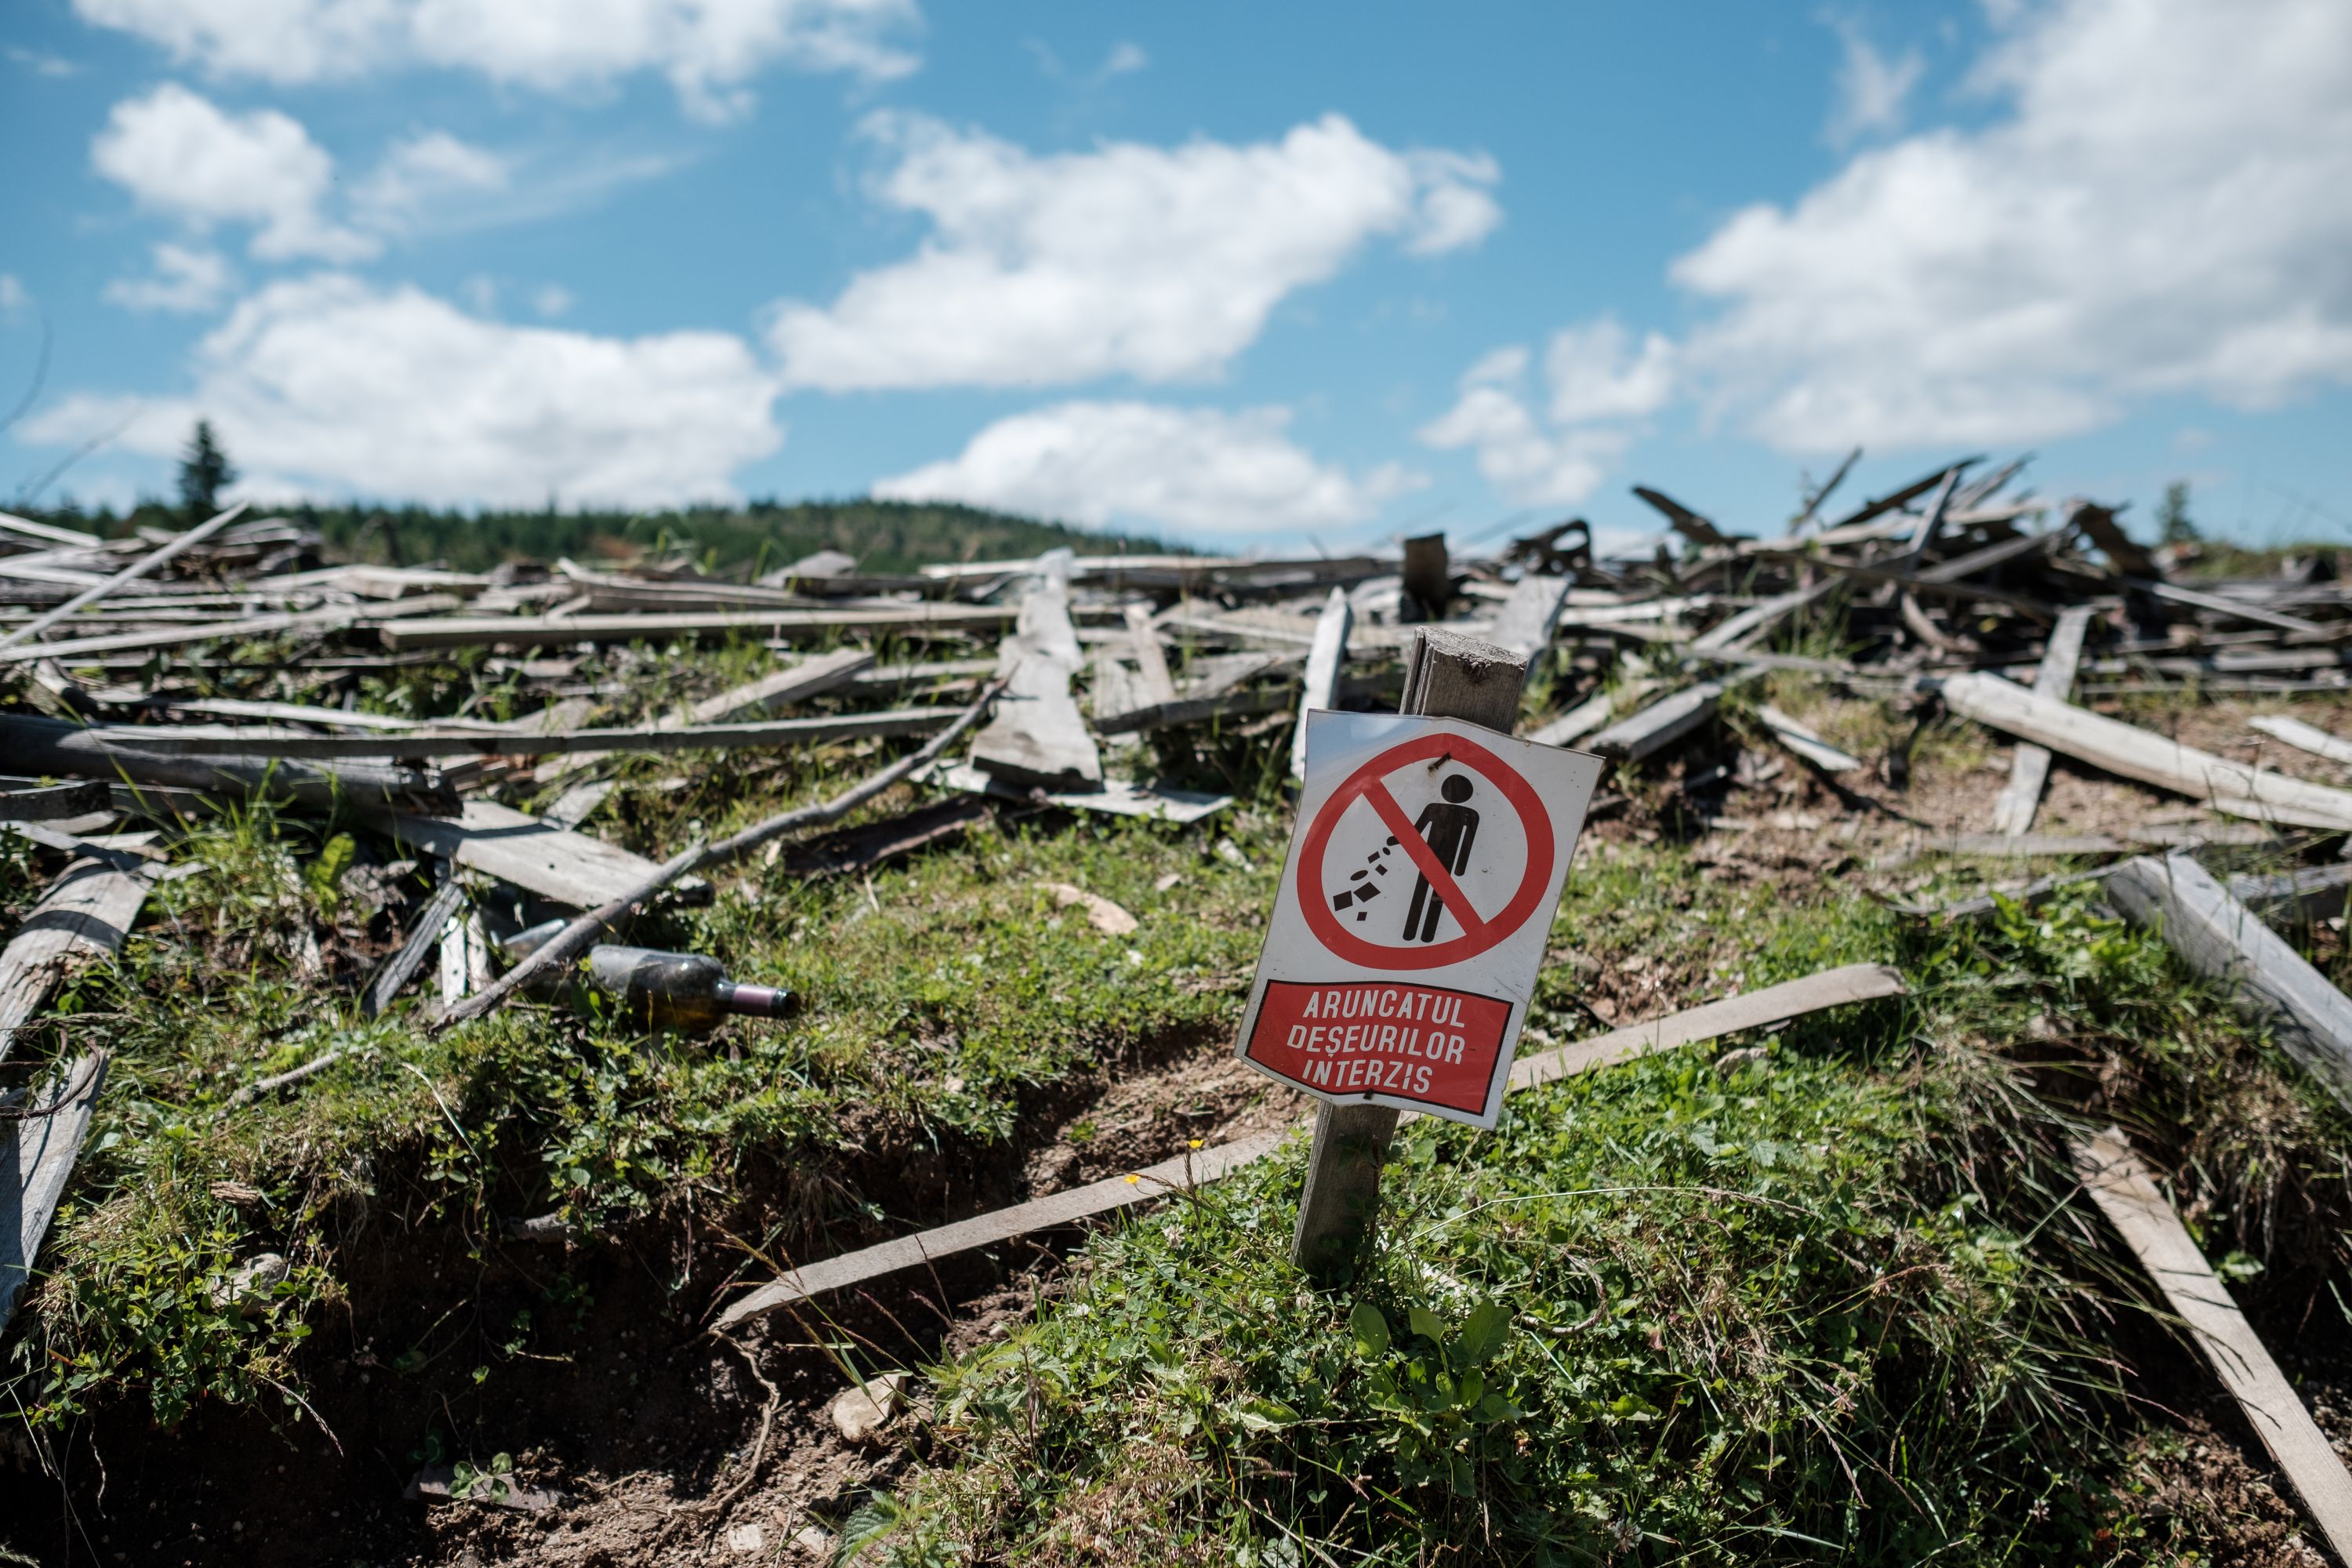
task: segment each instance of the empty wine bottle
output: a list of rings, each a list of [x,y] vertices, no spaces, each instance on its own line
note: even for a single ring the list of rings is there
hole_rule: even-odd
[[[672,1031],[697,1036],[710,1033],[730,1015],[761,1017],[782,1017],[795,1008],[798,998],[786,990],[740,984],[729,978],[718,961],[708,956],[599,943],[576,965],[550,973],[541,983],[529,987],[534,994],[585,1010],[592,994],[627,1023],[652,1031]]]

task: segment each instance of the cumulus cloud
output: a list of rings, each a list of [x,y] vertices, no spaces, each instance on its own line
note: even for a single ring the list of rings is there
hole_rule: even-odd
[[[1843,147],[1866,134],[1899,131],[1908,97],[1923,73],[1926,62],[1915,49],[1891,61],[1878,52],[1852,20],[1841,20],[1835,24],[1844,51],[1836,82],[1837,99],[1826,130],[1832,144]]]
[[[165,83],[148,95],[118,102],[92,145],[92,161],[99,173],[126,188],[142,205],[176,216],[201,231],[217,223],[246,223],[257,226],[251,247],[255,256],[273,259],[305,257],[350,261],[375,254],[379,241],[326,220],[320,209],[332,184],[333,163],[295,120],[271,110],[234,116],[178,84]]]
[[[876,115],[866,128],[891,160],[872,187],[880,204],[929,217],[933,232],[911,258],[856,276],[829,308],[787,301],[773,312],[769,333],[790,383],[825,390],[1067,384],[1119,373],[1154,383],[1213,375],[1256,338],[1276,304],[1295,289],[1327,279],[1374,237],[1392,237],[1418,254],[1473,246],[1499,221],[1492,160],[1444,153],[1397,153],[1370,141],[1338,114],[1294,129],[1278,142],[1240,146],[1203,140],[1171,148],[1108,142],[1090,152],[1046,156],[917,115]]]
[[[215,251],[164,242],[152,247],[152,269],[148,277],[118,279],[107,285],[102,295],[108,300],[139,311],[203,312],[215,309],[225,297],[232,283],[228,262]]]
[[[2047,439],[2115,420],[2135,397],[2192,392],[2242,408],[2267,405],[2352,377],[2352,9],[2335,0],[2273,0],[2219,8],[2195,0],[2065,0],[2016,14],[1973,79],[2001,108],[1982,128],[1925,132],[1863,153],[1788,208],[1761,205],[1739,213],[1672,268],[1678,282],[1723,306],[1686,343],[1685,362],[1706,376],[1718,407],[1787,450]]]
[[[351,493],[449,505],[655,504],[734,498],[733,471],[776,450],[783,436],[771,415],[778,384],[741,338],[691,331],[627,339],[488,321],[410,287],[380,290],[347,275],[329,274],[273,283],[242,302],[196,349],[193,391],[182,397],[71,397],[19,429],[28,442],[68,445],[127,421],[119,444],[158,458],[175,455],[198,415],[211,418],[259,492]]]
[[[19,279],[13,274],[0,272],[0,312],[15,313],[28,302],[30,296]]]
[[[1383,465],[1360,479],[1338,465],[1319,462],[1288,438],[1286,409],[1263,408],[1234,413],[1129,402],[1070,402],[1010,416],[982,429],[958,457],[880,481],[872,491],[879,499],[963,501],[1099,527],[1123,520],[1211,534],[1328,528],[1363,521],[1391,497],[1426,482],[1398,465]]]
[[[1574,506],[1592,494],[1638,431],[1636,422],[1664,407],[1674,392],[1675,354],[1672,343],[1657,333],[1647,334],[1637,353],[1613,316],[1560,330],[1546,348],[1543,363],[1549,393],[1548,423],[1530,408],[1526,383],[1534,358],[1523,344],[1492,350],[1465,372],[1456,405],[1417,434],[1433,449],[1473,451],[1481,474],[1508,502],[1524,506]]]
[[[920,24],[914,0],[603,0],[588,8],[568,0],[73,0],[84,20],[135,34],[215,73],[286,83],[310,82],[416,65],[477,69],[498,81],[557,91],[604,85],[642,70],[665,74],[691,111],[718,117],[737,112],[749,105],[743,84],[772,65],[883,80],[908,74],[919,62],[900,41]]]
[[[404,227],[449,200],[494,195],[507,189],[510,173],[504,158],[440,131],[421,133],[394,143],[353,194],[354,207],[372,227]]]

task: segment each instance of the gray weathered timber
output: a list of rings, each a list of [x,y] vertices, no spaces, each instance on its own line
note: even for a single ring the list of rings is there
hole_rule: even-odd
[[[1521,578],[1496,617],[1490,636],[1494,643],[1517,653],[1531,661],[1549,645],[1572,581],[1570,577],[1530,575]]]
[[[1294,1263],[1308,1273],[1328,1280],[1351,1269],[1376,1224],[1381,1170],[1398,1120],[1398,1110],[1382,1105],[1319,1105],[1292,1250]],[[1516,721],[1527,669],[1526,657],[1509,649],[1434,628],[1423,628],[1416,637],[1409,655],[1400,713],[1465,720],[1508,734]]]
[[[455,808],[456,795],[437,776],[370,762],[354,762],[326,769],[265,755],[187,755],[152,749],[145,741],[182,733],[174,730],[89,729],[66,721],[20,714],[0,714],[0,750],[11,768],[35,773],[100,779],[236,795],[272,795],[325,807],[342,803],[431,810]]]
[[[1666,748],[1701,727],[1714,716],[1717,703],[1726,693],[1761,671],[1747,670],[1697,683],[1657,701],[1592,736],[1587,748],[1600,754],[1628,762],[1639,762]]]
[[[720,1333],[755,1318],[835,1290],[948,1257],[1148,1202],[1221,1178],[1274,1152],[1290,1134],[1282,1129],[1176,1157],[1132,1173],[1138,1180],[1120,1175],[806,1265],[730,1304],[713,1326]],[[1678,1046],[1782,1021],[1838,1005],[1904,994],[1900,975],[1884,965],[1860,964],[1826,972],[1614,1031],[1533,1057],[1519,1058],[1510,1079],[1515,1090]]]
[[[0,1059],[9,1055],[16,1031],[38,1012],[63,974],[74,964],[119,952],[154,881],[153,873],[145,868],[131,869],[107,858],[91,858],[69,863],[29,912],[0,955]]]
[[[1825,772],[1850,772],[1862,768],[1862,761],[1832,744],[1809,726],[1769,703],[1758,707],[1756,715],[1779,743],[1806,762]]]
[[[2352,1476],[2190,1237],[2185,1226],[2118,1129],[2111,1128],[2074,1149],[2075,1163],[2089,1194],[2149,1275],[2291,1484],[2339,1562],[2352,1562]]]
[[[1993,832],[2021,836],[2031,829],[2038,809],[2052,759],[2049,749],[2029,741],[2020,743],[2014,752],[2011,779],[1995,804]],[[2039,695],[2062,701],[2069,700],[2092,613],[2086,606],[2065,609],[2048,639],[2032,689]]]
[[[2273,875],[2245,873],[2231,876],[2225,884],[2231,894],[2274,925],[2314,922],[2335,918],[2345,911],[2352,884],[2352,861],[2329,864]]]
[[[2316,623],[2235,599],[2195,591],[2146,577],[2126,577],[2126,585],[2158,599],[2202,610],[2227,618],[2232,618],[2291,632],[2323,634],[2328,629]]]
[[[928,631],[979,632],[1002,628],[1016,613],[1006,607],[910,604],[888,608],[855,607],[701,613],[588,614],[567,616],[437,616],[383,625],[379,633],[388,649],[400,650],[496,644],[538,646],[763,635],[773,637],[814,640],[833,632],[910,633]]]
[[[1606,724],[1612,711],[1613,700],[1612,694],[1605,687],[1530,734],[1528,738],[1535,742],[1564,747]]]
[[[1291,775],[1297,781],[1305,777],[1307,712],[1317,709],[1331,710],[1339,700],[1339,683],[1353,621],[1352,607],[1344,590],[1333,588],[1316,624],[1315,638],[1307,655],[1297,722],[1294,731],[1291,755]]]
[[[1730,544],[1733,541],[1711,521],[1656,489],[1643,486],[1633,486],[1633,493],[1665,516],[1675,531],[1703,546],[1719,546]]]
[[[2132,919],[2159,927],[2166,942],[2195,970],[2235,988],[2243,1005],[2273,1019],[2280,1043],[2348,1107],[2352,1107],[2352,1003],[2259,917],[2188,855],[2176,853],[2160,859],[2135,858],[2108,877],[2107,899]]]
[[[2248,721],[2251,727],[2298,749],[2339,763],[2352,764],[2352,745],[2316,727],[2291,718],[2273,715],[2254,717]]]
[[[186,550],[215,534],[246,510],[248,503],[240,502],[183,533],[113,575],[83,590],[56,607],[38,616],[26,625],[0,637],[0,649],[38,638],[46,630],[89,605],[156,571]]]
[[[472,800],[456,819],[396,813],[369,813],[371,823],[403,844],[528,890],[569,908],[592,908],[619,896],[657,869],[654,862],[592,836],[564,829],[492,801]]]
[[[372,1020],[385,1012],[432,952],[443,931],[464,901],[466,890],[461,879],[454,874],[446,877],[410,927],[404,942],[371,983],[362,996],[362,1016]]]
[[[1939,687],[1945,704],[1955,712],[2114,773],[2198,799],[2231,814],[2267,821],[2334,829],[2352,829],[2352,794],[2229,761],[2030,689],[1990,673],[1969,672],[1946,678]]]
[[[96,1049],[60,1068],[26,1100],[27,1109],[42,1113],[14,1121],[0,1145],[0,1332],[5,1330],[89,1130],[96,1098],[103,1084],[108,1053]]]
[[[1104,776],[1099,753],[1071,693],[1071,679],[1085,662],[1070,620],[1068,591],[1070,555],[1058,550],[1045,558],[1045,571],[1021,602],[1016,629],[1002,647],[997,674],[1008,684],[991,721],[975,737],[970,761],[982,771],[1013,781],[1052,788],[1099,788]]]
[[[1124,614],[1139,677],[1140,706],[1174,701],[1177,692],[1160,637],[1149,606],[1132,603],[1125,607]]]
[[[425,760],[460,755],[527,756],[625,752],[648,752],[777,747],[928,733],[952,721],[956,709],[917,708],[794,719],[681,726],[670,723],[608,729],[415,731],[394,734],[322,735],[288,731],[203,726],[155,727],[116,726],[77,731],[93,744],[153,755],[219,763],[226,757],[345,761],[346,770],[356,760]]]

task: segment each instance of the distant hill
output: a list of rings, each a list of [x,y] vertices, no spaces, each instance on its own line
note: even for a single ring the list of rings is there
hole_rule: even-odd
[[[524,511],[456,512],[415,507],[300,506],[260,509],[260,514],[290,516],[320,528],[331,554],[347,560],[409,564],[438,562],[455,570],[481,572],[509,559],[599,559],[683,549],[715,568],[742,566],[769,571],[821,550],[843,551],[870,573],[897,573],[935,563],[1033,556],[1063,545],[1083,553],[1166,552],[1173,548],[1156,540],[1084,531],[962,505],[855,500],[786,502],[758,500],[740,509],[700,507],[656,513]],[[48,521],[111,535],[142,525],[184,527],[187,520],[176,508],[145,505],[128,516],[68,508],[37,514]]]

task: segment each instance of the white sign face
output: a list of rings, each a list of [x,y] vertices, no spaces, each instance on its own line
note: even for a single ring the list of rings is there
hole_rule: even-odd
[[[1517,740],[1459,720],[1315,710],[1307,715],[1307,770],[1295,832],[1235,1053],[1255,1068],[1331,1103],[1379,1103],[1491,1128],[1498,1119],[1509,1068],[1576,841],[1604,763],[1599,757]]]

